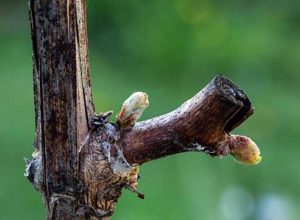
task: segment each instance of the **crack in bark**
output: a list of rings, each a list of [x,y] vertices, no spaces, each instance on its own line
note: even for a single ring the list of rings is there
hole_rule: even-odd
[[[228,133],[239,125],[253,113],[252,105],[246,95],[230,81],[222,76],[216,77],[202,90],[192,98],[170,113],[141,122],[136,121],[148,105],[148,96],[144,93],[135,93],[125,102],[115,124],[108,121],[111,112],[95,114],[94,110],[89,72],[86,23],[86,0],[29,0],[29,16],[31,24],[31,34],[33,46],[33,65],[35,120],[36,135],[35,140],[35,150],[32,161],[27,161],[25,175],[38,191],[42,193],[43,198],[46,208],[47,219],[81,220],[86,219],[102,219],[113,214],[117,202],[123,188],[127,188],[142,198],[145,196],[137,191],[137,183],[139,175],[139,165],[152,160],[178,153],[189,151],[203,152],[213,156],[223,156],[233,152],[236,159],[246,162],[253,163],[258,161],[259,152],[254,142],[245,136],[232,136]],[[252,153],[256,153],[257,158],[248,158]]]

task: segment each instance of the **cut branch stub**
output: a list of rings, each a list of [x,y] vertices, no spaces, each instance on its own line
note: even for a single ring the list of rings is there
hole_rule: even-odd
[[[253,109],[249,100],[241,90],[228,80],[221,76],[216,77],[200,92],[177,109],[168,114],[139,123],[135,123],[149,103],[147,94],[139,92],[135,93],[126,100],[121,111],[118,115],[116,124],[108,122],[109,112],[98,115],[94,113],[89,75],[86,22],[86,0],[29,0],[29,10],[33,47],[33,69],[36,128],[35,150],[32,160],[26,162],[27,166],[25,175],[38,191],[42,193],[46,209],[47,220],[102,219],[113,214],[115,205],[124,187],[136,193],[142,199],[143,195],[137,192],[138,165],[156,159],[173,154],[189,151],[202,151],[214,156],[222,156],[230,153],[238,160],[244,163],[254,164],[260,161],[259,149],[251,139],[241,136],[230,135],[229,132],[239,125],[253,113]]]
[[[242,90],[241,90],[229,80],[222,76],[216,76],[208,85],[192,98],[170,113],[152,119],[137,123],[131,130],[122,132],[122,144],[125,156],[129,163],[140,164],[156,159],[177,153],[188,151],[203,151],[215,156],[222,156],[230,153],[229,138],[229,132],[240,124],[245,120],[253,113],[253,109],[249,100]]]

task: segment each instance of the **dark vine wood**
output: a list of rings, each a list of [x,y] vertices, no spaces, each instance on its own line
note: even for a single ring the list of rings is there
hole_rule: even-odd
[[[138,176],[138,166],[146,162],[170,155],[187,151],[202,151],[213,156],[221,156],[230,153],[228,142],[229,132],[239,125],[253,113],[253,109],[249,100],[240,89],[227,79],[222,76],[216,77],[200,92],[177,109],[165,115],[141,122],[132,127],[125,128],[116,123],[109,122],[110,112],[98,114],[94,112],[89,72],[86,20],[86,0],[29,0],[29,9],[33,49],[33,71],[36,132],[35,147],[32,160],[28,161],[25,174],[36,189],[42,194],[48,220],[95,219],[106,219],[112,215],[121,192],[124,187],[136,193],[142,199],[142,194],[137,192],[136,187]]]

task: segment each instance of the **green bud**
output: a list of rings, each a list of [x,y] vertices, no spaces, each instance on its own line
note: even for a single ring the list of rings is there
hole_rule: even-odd
[[[258,147],[253,140],[245,136],[237,135],[231,135],[230,137],[229,135],[229,140],[230,154],[238,161],[245,164],[252,165],[258,164],[262,159],[259,148]]]

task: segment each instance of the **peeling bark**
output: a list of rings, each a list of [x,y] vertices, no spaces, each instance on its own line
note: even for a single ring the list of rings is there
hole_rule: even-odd
[[[245,120],[254,112],[248,97],[234,84],[222,76],[215,77],[206,87],[176,110],[167,114],[136,124],[136,121],[148,105],[148,96],[144,93],[135,93],[125,101],[121,111],[118,115],[116,123],[109,122],[110,112],[96,114],[94,110],[89,73],[86,21],[86,0],[29,0],[29,9],[33,48],[33,71],[36,132],[35,145],[32,161],[26,161],[26,168],[25,175],[37,190],[42,194],[48,220],[95,219],[108,219],[113,213],[122,189],[126,188],[137,194],[141,199],[145,196],[137,191],[137,185],[139,166],[146,162],[170,155],[187,151],[202,151],[213,156],[222,156],[232,153],[243,161],[251,163],[257,162],[256,158],[250,158],[253,152],[259,157],[259,152],[256,145],[246,137],[229,135],[231,131]],[[249,145],[250,152],[245,145]]]
[[[36,134],[34,160],[42,162],[40,173],[42,177],[41,186],[38,185],[34,186],[42,192],[47,213],[47,219],[65,219],[75,219],[78,194],[80,186],[78,179],[79,177],[78,147],[88,132],[89,128],[88,126],[90,118],[94,111],[92,103],[91,92],[89,77],[89,68],[87,58],[87,47],[85,7],[85,1],[75,0],[62,1],[46,0],[29,0],[29,13],[31,24],[31,28],[33,47],[33,67],[34,89],[36,120]]]

